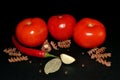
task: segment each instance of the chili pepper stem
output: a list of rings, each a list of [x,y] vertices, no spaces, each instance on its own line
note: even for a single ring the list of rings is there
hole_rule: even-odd
[[[47,53],[46,52],[45,57],[57,57],[57,56]]]

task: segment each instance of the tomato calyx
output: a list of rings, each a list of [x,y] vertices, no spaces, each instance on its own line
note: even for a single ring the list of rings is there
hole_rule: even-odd
[[[31,22],[27,22],[26,25],[29,26],[33,23]]]
[[[59,20],[60,19],[64,17],[61,15],[58,16]]]
[[[88,27],[94,27],[94,25],[90,23],[89,22]]]

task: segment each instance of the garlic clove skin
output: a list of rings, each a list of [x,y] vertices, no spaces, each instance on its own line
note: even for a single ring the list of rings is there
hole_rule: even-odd
[[[60,57],[63,63],[66,64],[70,64],[74,62],[75,62],[75,58],[74,58],[71,56],[63,53],[59,55],[61,56]]]

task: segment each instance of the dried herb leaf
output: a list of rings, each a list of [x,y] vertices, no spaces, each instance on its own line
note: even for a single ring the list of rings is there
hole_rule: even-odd
[[[61,59],[59,58],[53,58],[53,59],[47,62],[44,68],[45,75],[46,74],[53,73],[59,70],[62,64]]]

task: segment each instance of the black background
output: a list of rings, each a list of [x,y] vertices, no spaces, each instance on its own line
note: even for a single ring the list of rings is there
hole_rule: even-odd
[[[88,0],[90,1],[84,0],[85,1],[77,0],[48,0],[50,1],[45,0],[43,1],[30,1],[26,2],[22,1],[12,2],[9,1],[0,3],[2,4],[0,14],[1,12],[1,25],[0,34],[1,38],[0,47],[0,80],[50,80],[119,80],[119,73],[118,75],[119,69],[119,63],[120,65],[119,58],[120,58],[119,54],[119,33],[119,24],[120,26],[119,17],[120,19],[119,10],[119,6],[118,2],[112,1],[107,2],[101,1],[94,1]],[[31,57],[29,59],[33,61],[31,65],[29,62],[14,63],[10,63],[7,61],[8,57],[7,55],[3,53],[3,49],[6,48],[10,47],[14,47],[11,40],[11,35],[15,33],[14,32],[16,26],[18,22],[25,18],[32,17],[40,17],[44,19],[47,23],[48,18],[53,15],[59,14],[63,14],[65,13],[72,14],[76,19],[78,22],[81,18],[88,17],[94,18],[100,21],[105,25],[107,32],[107,37],[105,42],[102,46],[106,46],[108,50],[108,51],[112,53],[111,62],[112,60],[112,67],[108,68],[96,62],[91,60],[89,56],[86,54],[84,56],[78,53],[85,52],[86,52],[86,49],[83,49],[79,47],[73,42],[73,43],[70,49],[71,55],[73,55],[77,60],[74,64],[70,65],[64,65],[64,63],[59,71],[49,75],[45,75],[43,71],[43,70],[45,63],[50,59],[42,59]],[[60,52],[55,51],[51,51],[56,54],[58,54],[67,50],[61,50]],[[83,63],[85,64],[85,68],[82,68],[81,65]],[[69,72],[66,76],[64,72],[67,70]],[[40,69],[42,69],[42,73],[39,72]],[[42,63],[42,65],[39,64]]]

